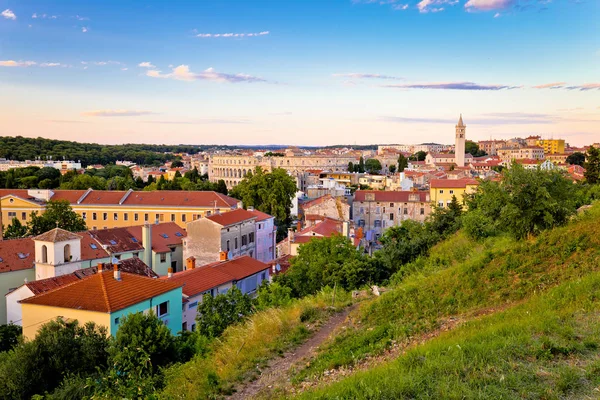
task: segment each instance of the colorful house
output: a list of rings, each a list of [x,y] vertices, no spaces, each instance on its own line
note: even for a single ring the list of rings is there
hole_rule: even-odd
[[[100,268],[96,274],[20,301],[22,308],[23,335],[28,340],[33,339],[42,325],[56,318],[71,320],[77,320],[81,323],[94,322],[98,325],[107,327],[109,334],[115,335],[123,318],[130,314],[140,312],[154,312],[175,335],[180,331],[182,324],[181,302],[182,298],[182,284],[161,280],[124,272],[115,267],[113,271],[107,271]]]
[[[430,182],[430,199],[434,204],[436,206],[446,208],[451,202],[454,195],[459,202],[459,203],[463,203],[465,193],[466,194],[474,193],[479,183],[476,179],[432,179]]]

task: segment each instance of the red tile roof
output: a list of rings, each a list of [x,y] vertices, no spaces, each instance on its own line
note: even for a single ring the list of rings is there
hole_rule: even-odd
[[[417,195],[420,202],[428,202],[429,192],[427,191],[388,191],[366,190],[360,190],[355,192],[355,197],[354,201],[359,202],[364,202],[367,194],[373,194],[376,202],[409,202],[409,197]]]
[[[430,184],[430,188],[440,188],[438,189],[447,188],[466,188],[467,185],[479,185],[478,181],[474,179],[431,179]]]
[[[81,238],[81,236],[60,228],[56,228],[51,230],[37,236],[32,239],[38,241],[51,242],[60,242],[65,241],[76,240]]]
[[[157,253],[165,253],[171,251],[171,247],[175,246],[182,245],[182,239],[187,236],[187,232],[174,222],[168,222],[152,225],[152,250]],[[125,228],[129,233],[137,239],[138,243],[142,243],[142,226],[134,226]]]
[[[329,237],[337,233],[341,233],[342,229],[342,221],[337,220],[326,217],[325,216],[324,220],[312,226],[306,228],[300,231],[295,233],[295,242],[297,242],[297,239],[302,236],[311,236],[312,238],[313,233],[322,236]]]
[[[254,214],[244,209],[237,209],[228,212],[214,215],[207,217],[206,218],[222,226],[227,226],[239,223],[251,219],[255,219],[256,217]]]
[[[160,280],[122,272],[120,282],[114,279],[112,270],[90,276],[50,291],[19,301],[24,304],[32,304],[108,313],[114,312],[139,303],[148,299],[182,287],[179,283]]]
[[[69,283],[77,281],[81,278],[74,274],[68,274],[66,275],[58,276],[26,283],[25,285],[32,291],[33,295],[37,295],[57,288],[65,285]]]
[[[159,279],[183,284],[183,292],[186,296],[191,297],[197,295],[210,289],[227,283],[240,280],[270,268],[270,266],[260,261],[248,256],[242,256],[231,260],[215,262],[203,266],[173,274],[171,278],[165,276]]]
[[[325,201],[334,200],[334,198],[330,195],[325,195],[315,199],[304,202],[301,205],[302,209],[306,209],[311,207],[317,205],[324,203]]]
[[[273,218],[275,217],[273,216],[255,209],[251,210],[246,210],[252,214],[256,217],[256,222],[258,222]]]
[[[0,240],[0,273],[23,270],[33,268],[34,265],[35,249],[34,241],[30,238],[25,238],[21,239],[16,239]]]

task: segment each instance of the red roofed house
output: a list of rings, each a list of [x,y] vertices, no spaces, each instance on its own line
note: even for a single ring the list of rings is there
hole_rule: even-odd
[[[409,219],[421,222],[424,222],[431,212],[431,204],[429,192],[425,191],[390,191],[360,190],[355,192],[355,196],[353,204],[353,220],[356,226],[367,232],[372,230],[376,239],[387,228],[400,225],[402,221]]]
[[[452,200],[453,195],[462,205],[463,203],[465,193],[466,194],[474,193],[479,183],[476,179],[432,179],[430,182],[430,198],[434,205],[441,207],[447,207]]]
[[[287,255],[296,256],[298,253],[298,249],[301,245],[309,242],[314,239],[318,239],[332,236],[338,234],[351,238],[353,237],[353,232],[350,231],[350,226],[348,221],[341,221],[329,218],[325,218],[325,220],[296,232],[291,229],[288,230],[288,237],[277,244],[277,257],[281,257]]]
[[[275,258],[275,252],[277,228],[275,225],[275,217],[257,210],[252,207],[248,207],[247,211],[256,216],[255,224],[256,234],[255,240],[256,242],[256,259],[263,262],[269,262]]]
[[[229,260],[244,255],[256,258],[256,231],[255,227],[257,216],[252,212],[240,208],[226,213],[213,215],[195,220],[187,224],[187,238],[184,242],[184,258],[194,257],[200,265],[220,260],[220,251],[226,252]]]
[[[253,295],[262,282],[269,279],[271,266],[248,256],[242,256],[231,260],[224,260],[197,267],[193,256],[187,259],[187,270],[161,278],[162,279],[182,285],[184,300],[182,316],[182,330],[194,331],[198,304],[202,303],[204,295],[214,296],[225,293],[234,285],[244,294]]]
[[[35,337],[39,328],[50,320],[58,318],[74,320],[76,319],[82,324],[92,321],[98,325],[107,327],[109,334],[114,335],[119,328],[122,318],[132,313],[153,311],[174,334],[180,331],[182,314],[181,307],[182,291],[180,283],[160,280],[120,271],[117,267],[113,270],[103,270],[79,280],[71,282],[20,301],[22,308],[23,337],[30,340]]]
[[[336,219],[342,221],[348,221],[350,218],[350,206],[346,203],[345,198],[336,197],[336,198],[330,195],[327,195],[305,202],[300,205],[303,212],[304,226],[311,226],[328,218]]]

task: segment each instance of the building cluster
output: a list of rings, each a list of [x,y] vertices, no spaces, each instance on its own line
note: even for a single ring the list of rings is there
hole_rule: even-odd
[[[79,171],[82,167],[80,162],[70,161],[65,160],[61,161],[43,160],[32,160],[20,161],[8,160],[4,158],[0,158],[0,171],[7,171],[10,169],[32,167],[47,168],[53,168],[57,169],[63,174],[74,169]]]

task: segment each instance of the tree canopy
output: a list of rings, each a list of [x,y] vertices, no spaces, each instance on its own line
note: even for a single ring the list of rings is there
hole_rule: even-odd
[[[231,190],[230,196],[238,199],[242,201],[245,207],[253,207],[258,210],[274,216],[279,224],[286,224],[291,220],[290,212],[292,204],[292,199],[295,195],[297,190],[296,183],[288,174],[284,169],[278,168],[269,173],[264,172],[261,167],[257,167],[254,172],[250,172],[240,183]]]
[[[403,172],[408,166],[408,159],[402,154],[400,154],[398,158],[398,172]]]
[[[43,214],[39,215],[37,212],[33,212],[30,217],[27,227],[28,231],[28,235],[38,235],[48,231],[57,227],[63,229],[74,232],[87,230],[86,224],[82,217],[73,211],[69,202],[65,200],[51,200],[46,204],[46,208]]]
[[[381,163],[378,159],[370,158],[372,159],[368,159],[365,163],[365,168],[368,173],[373,174],[377,174],[381,171],[382,167]]]
[[[583,165],[586,170],[584,175],[587,182],[591,184],[595,184],[600,182],[600,149],[593,146],[590,146],[587,152],[587,161]]]
[[[566,162],[571,165],[576,165],[583,166],[583,165],[585,161],[585,154],[584,154],[580,152],[574,152],[567,157]]]
[[[203,335],[209,338],[214,338],[220,336],[227,327],[235,323],[239,322],[252,313],[253,309],[252,300],[249,296],[244,294],[235,286],[225,293],[213,297],[209,295],[204,295],[202,303],[198,305],[196,321],[197,325],[196,329],[200,335]]]

